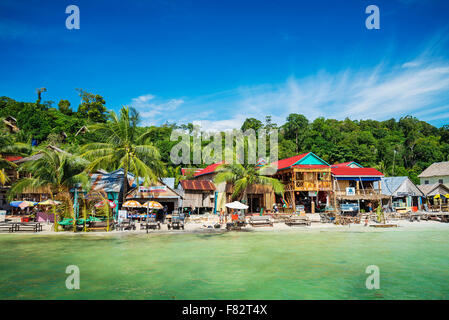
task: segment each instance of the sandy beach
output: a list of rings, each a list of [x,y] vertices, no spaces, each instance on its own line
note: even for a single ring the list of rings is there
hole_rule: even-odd
[[[226,224],[221,224],[221,228],[213,228],[218,221],[218,217],[210,217],[201,221],[189,221],[185,223],[184,230],[169,230],[166,223],[161,224],[161,230],[149,230],[148,234],[172,234],[195,233],[212,233],[235,232],[297,232],[320,231],[336,231],[381,232],[385,230],[406,231],[418,231],[428,229],[449,230],[449,224],[436,221],[427,221],[411,222],[407,220],[399,220],[392,219],[387,221],[387,223],[397,225],[397,227],[385,228],[375,228],[370,226],[377,223],[370,222],[366,227],[363,222],[359,224],[337,225],[330,223],[312,222],[310,226],[289,226],[282,222],[274,222],[272,226],[260,226],[254,227],[248,224],[240,230],[236,230],[230,231],[226,230]],[[49,224],[43,223],[43,231],[37,233],[29,232],[0,233],[0,234],[31,235],[53,235],[57,236],[70,235],[86,235],[143,234],[147,231],[141,228],[140,223],[136,223],[136,230],[113,230],[109,232],[102,231],[88,232],[75,232],[65,231],[53,232],[53,224]]]

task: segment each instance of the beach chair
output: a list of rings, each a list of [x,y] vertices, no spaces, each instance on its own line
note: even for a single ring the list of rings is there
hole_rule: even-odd
[[[177,230],[181,229],[184,230],[184,224],[185,218],[184,214],[179,214],[177,215],[173,214],[170,222],[168,224],[167,222],[167,227],[170,231],[170,229]]]
[[[240,218],[238,214],[231,214],[231,222],[229,222],[226,224],[226,228],[228,231],[233,230],[239,230],[243,227],[246,226],[246,222],[244,218]]]
[[[249,224],[254,227],[262,226],[273,226],[273,222],[271,220],[269,216],[251,216],[249,220]]]
[[[157,221],[155,216],[151,216],[149,219],[148,217],[148,221],[145,221],[140,224],[140,230],[146,230],[148,233],[148,230],[152,230],[161,229],[161,224],[159,220],[158,219]]]
[[[285,224],[291,227],[292,226],[302,226],[300,225],[310,226],[311,224],[311,222],[307,216],[292,216],[285,221]]]

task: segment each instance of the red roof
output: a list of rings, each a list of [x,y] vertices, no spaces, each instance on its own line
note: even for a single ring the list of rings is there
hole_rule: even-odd
[[[184,190],[194,190],[209,191],[213,191],[215,190],[215,186],[211,181],[203,180],[180,180],[181,185]]]
[[[8,161],[14,161],[22,159],[24,157],[18,156],[5,156],[4,159]]]
[[[185,175],[189,173],[193,173],[194,175],[201,171],[202,170],[204,169],[201,168],[181,168],[181,174],[185,176]]]
[[[275,162],[273,162],[273,165],[277,165],[277,169],[279,170],[290,167],[310,153],[305,153],[303,154],[302,154],[288,158],[279,160]]]
[[[305,168],[314,169],[329,168],[329,166],[325,165],[294,165],[291,167],[296,168]]]
[[[377,170],[373,168],[361,168],[341,167],[332,167],[331,171],[334,176],[383,176],[383,174]]]
[[[354,161],[350,161],[350,162],[339,163],[335,164],[332,165],[332,168],[337,168],[346,167]]]
[[[208,166],[200,171],[201,172],[195,173],[195,177],[202,175],[213,173],[216,169],[216,168],[224,163],[224,161],[220,161],[222,162],[215,163]]]

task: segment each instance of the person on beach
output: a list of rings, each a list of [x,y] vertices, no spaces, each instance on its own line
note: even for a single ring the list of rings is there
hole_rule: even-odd
[[[222,223],[224,222],[224,211],[222,207],[219,212],[219,222]]]

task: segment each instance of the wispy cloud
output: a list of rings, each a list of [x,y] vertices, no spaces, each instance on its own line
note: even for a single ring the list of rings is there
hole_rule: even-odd
[[[150,94],[146,94],[132,99],[130,105],[138,110],[140,114],[143,119],[143,125],[152,125],[159,124],[161,120],[166,121],[168,116],[170,112],[175,110],[184,103],[184,99],[172,99],[165,101],[160,102],[154,95]]]
[[[426,55],[394,65],[383,63],[368,69],[360,70],[346,69],[336,73],[329,73],[323,70],[314,75],[303,78],[289,77],[283,84],[267,84],[236,88],[232,90],[192,99],[173,99],[158,104],[152,103],[154,97],[150,95],[132,99],[140,109],[151,108],[143,115],[155,122],[164,122],[168,115],[165,110],[177,110],[168,116],[171,120],[179,123],[192,122],[199,124],[206,130],[222,130],[239,128],[246,118],[251,117],[263,120],[266,115],[271,115],[274,122],[283,123],[289,113],[301,113],[311,120],[321,116],[330,118],[343,119],[347,117],[353,119],[372,119],[383,120],[412,114],[423,120],[432,121],[448,118],[441,115],[449,114],[449,62],[443,59],[437,59]],[[436,116],[436,111],[441,116]]]

